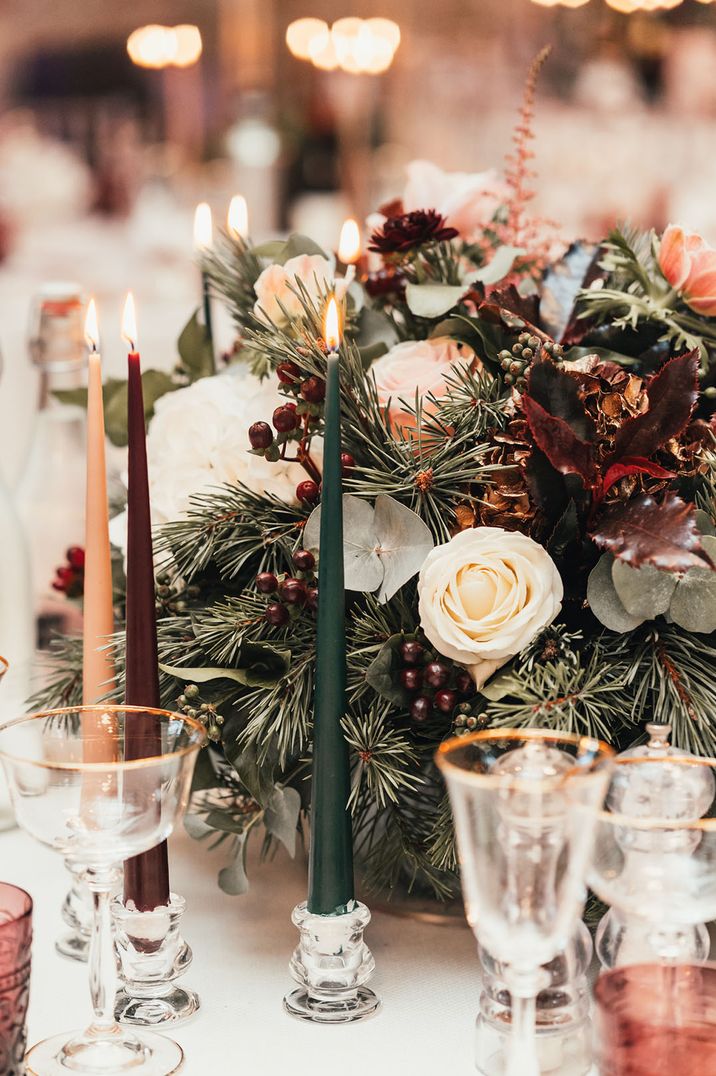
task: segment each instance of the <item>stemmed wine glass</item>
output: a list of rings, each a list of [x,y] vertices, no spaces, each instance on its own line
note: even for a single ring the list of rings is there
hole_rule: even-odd
[[[508,1076],[539,1076],[540,1069],[535,1038],[535,1000],[545,983],[540,966],[552,961],[570,942],[582,908],[595,821],[606,792],[613,755],[610,747],[592,738],[536,729],[484,731],[444,742],[435,759],[445,778],[453,811],[468,920],[481,946],[504,965],[504,977],[511,995],[511,1027],[506,1058],[492,1057],[487,1076],[500,1071]]]
[[[616,761],[604,811],[598,813],[593,857],[587,881],[598,897],[616,911],[621,921],[631,922],[639,941],[638,952],[619,954],[621,964],[652,960],[679,964],[692,960],[694,928],[716,918],[716,759],[674,755],[666,759],[650,757],[620,758]]]
[[[28,1072],[43,1076],[71,1072],[92,1076],[129,1073],[145,1076],[165,1076],[178,1070],[184,1057],[179,1045],[157,1034],[129,1032],[114,1021],[116,970],[109,903],[123,861],[151,849],[169,836],[186,808],[195,760],[207,738],[202,724],[188,717],[153,708],[101,705],[32,713],[0,727],[0,758],[5,768],[18,824],[42,843],[53,848],[73,864],[81,864],[92,897],[93,917],[89,972],[94,1018],[87,1030],[57,1035],[34,1046],[27,1055]],[[145,758],[138,749],[138,734],[151,727]],[[125,756],[125,730],[131,730],[133,759]]]

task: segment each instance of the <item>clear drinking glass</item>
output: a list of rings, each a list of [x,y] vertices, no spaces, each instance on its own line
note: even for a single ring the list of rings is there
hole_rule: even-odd
[[[716,919],[716,760],[689,756],[671,756],[667,760],[649,757],[616,759],[605,809],[598,814],[593,857],[587,881],[599,898],[616,910],[619,917],[634,924],[640,936],[639,954],[650,953],[654,960],[685,963],[684,955],[692,952],[694,926]],[[661,804],[662,817],[653,816],[654,804]],[[627,953],[620,962],[629,963]]]
[[[453,810],[467,917],[480,945],[504,966],[504,978],[512,999],[511,1029],[506,1058],[495,1058],[495,1070],[510,1076],[539,1076],[540,1069],[535,1040],[535,998],[548,983],[540,966],[549,963],[570,941],[582,909],[595,820],[607,790],[613,750],[594,739],[537,729],[486,731],[444,742],[435,759],[445,778]]]
[[[129,1032],[115,1022],[116,967],[111,927],[110,900],[123,861],[148,850],[167,838],[183,814],[189,796],[192,773],[198,750],[207,742],[204,726],[189,717],[151,708],[106,705],[43,712],[22,717],[0,728],[0,758],[5,768],[18,824],[43,844],[50,846],[73,864],[82,864],[94,907],[89,972],[94,1018],[87,1030],[55,1036],[33,1047],[27,1055],[28,1072],[44,1076],[71,1072],[94,1076],[129,1072],[152,1076],[163,1076],[178,1070],[184,1057],[179,1045],[157,1034]],[[151,754],[137,758],[137,724],[132,731],[133,760],[125,758],[125,733],[137,718],[154,718]],[[161,748],[156,750],[156,728],[161,732]]]
[[[21,1076],[25,1073],[24,1060],[26,1041],[26,1021],[29,992],[32,933],[32,899],[24,890],[6,883],[0,883],[0,1072],[5,1076]]]

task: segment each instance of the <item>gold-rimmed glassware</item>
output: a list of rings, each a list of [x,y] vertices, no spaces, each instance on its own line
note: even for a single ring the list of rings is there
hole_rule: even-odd
[[[8,670],[9,666],[7,659],[0,654],[0,681]]]
[[[110,897],[121,873],[122,862],[151,848],[167,838],[181,818],[189,797],[192,773],[199,749],[208,742],[202,724],[186,716],[151,708],[99,704],[91,707],[68,708],[26,715],[0,727],[0,758],[6,773],[18,824],[43,844],[50,846],[73,864],[81,865],[92,897],[93,923],[89,965],[90,987],[94,1016],[87,1030],[57,1035],[34,1046],[27,1055],[28,1072],[46,1076],[71,1072],[91,1076],[130,1073],[145,1076],[165,1076],[181,1067],[183,1054],[178,1044],[157,1034],[130,1032],[115,1022],[116,967],[111,928]],[[125,758],[125,731],[135,717],[148,718],[160,733],[160,750],[153,735],[146,757]]]
[[[614,751],[594,738],[540,729],[524,730],[489,730],[445,741],[436,753],[436,762],[445,778],[453,810],[467,918],[481,946],[504,965],[504,977],[511,995],[511,1026],[505,1055],[491,1058],[479,1068],[488,1076],[539,1076],[540,1068],[535,1039],[535,998],[545,984],[541,968],[568,946],[583,906],[586,875],[591,853],[594,823],[607,789]],[[576,804],[581,808],[577,822]]]
[[[694,927],[716,918],[716,759],[672,755],[667,759],[645,757],[616,759],[605,808],[597,815],[594,850],[587,881],[598,897],[616,911],[620,919],[630,924],[630,934],[638,939],[638,947],[632,942],[632,952],[620,952],[618,963],[643,963],[647,960],[684,963],[690,959]]]

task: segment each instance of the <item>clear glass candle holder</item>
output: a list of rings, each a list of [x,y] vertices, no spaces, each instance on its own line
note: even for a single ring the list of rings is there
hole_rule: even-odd
[[[467,917],[480,945],[498,962],[511,1002],[510,1029],[503,1048],[480,1070],[490,1076],[539,1076],[542,1070],[535,1035],[536,997],[551,981],[545,967],[571,942],[582,909],[596,817],[606,794],[613,755],[611,748],[591,738],[539,730],[490,730],[444,742],[435,757],[446,781],[453,811]]]
[[[68,1071],[89,1076],[130,1073],[145,1076],[165,1076],[180,1069],[184,1055],[179,1045],[157,1034],[133,1032],[115,1022],[116,967],[109,904],[123,862],[156,846],[168,837],[186,809],[197,751],[207,742],[203,725],[185,716],[150,708],[106,705],[43,712],[22,717],[0,728],[0,760],[5,768],[18,824],[34,837],[84,869],[84,878],[92,896],[93,922],[88,975],[94,1015],[87,1030],[57,1035],[34,1046],[27,1055],[28,1072],[37,1076],[67,1076]],[[137,732],[150,726],[152,754],[138,751]],[[125,756],[125,734],[131,742],[133,758]]]

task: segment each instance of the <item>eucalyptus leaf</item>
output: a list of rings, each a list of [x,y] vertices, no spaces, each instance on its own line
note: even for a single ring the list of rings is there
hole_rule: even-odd
[[[282,843],[292,859],[295,853],[297,825],[301,802],[299,793],[293,787],[286,787],[276,784],[272,795],[265,809],[264,816],[264,823],[268,832]]]
[[[417,284],[409,283],[406,288],[406,301],[409,309],[416,316],[427,318],[439,318],[454,308],[469,289],[469,283],[455,286],[443,284]]]
[[[270,260],[273,263],[278,263],[284,252],[286,245],[286,241],[282,239],[273,239],[257,245],[252,248],[252,254],[258,258]]]
[[[399,340],[395,327],[389,318],[381,312],[369,307],[364,307],[361,311],[358,320],[358,331],[355,338],[365,369],[373,361],[392,347]]]
[[[289,236],[285,246],[280,264],[285,264],[285,262],[295,257],[306,255],[312,256],[317,255],[327,259],[328,257],[324,250],[312,239],[304,235],[294,233]]]
[[[579,536],[579,525],[577,509],[574,500],[570,499],[564,511],[556,523],[547,543],[547,549],[553,557],[563,556],[569,544]]]
[[[214,831],[202,815],[193,813],[187,813],[184,818],[184,829],[191,838],[195,840],[202,840]]]
[[[198,321],[198,309],[191,317],[183,329],[177,341],[177,347],[182,364],[189,374],[192,381],[215,374],[215,363],[213,346],[205,326]]]
[[[374,523],[374,511],[369,502],[348,494],[343,494],[344,568],[344,581],[346,589],[364,592],[371,592],[377,589],[383,580],[384,570],[376,550],[377,542]],[[303,537],[304,547],[314,552],[319,552],[321,508],[320,504],[312,513],[305,526]]]
[[[396,659],[397,649],[405,639],[405,635],[400,633],[390,637],[382,646],[366,671],[365,678],[370,687],[381,697],[395,705],[401,707],[407,706],[409,699],[408,693],[394,676],[394,672],[398,664]]]
[[[697,509],[694,516],[695,522],[698,529],[702,535],[716,536],[716,526],[711,516],[705,511],[701,509]]]
[[[624,606],[616,590],[612,577],[612,565],[614,557],[605,552],[590,573],[587,586],[587,600],[596,618],[607,628],[618,633],[623,633],[633,630],[641,624],[645,618],[631,615]]]
[[[127,425],[128,395],[127,382],[121,381],[113,385],[109,399],[105,394],[105,426],[107,435],[113,444],[125,448],[128,442]],[[150,369],[142,372],[142,387],[145,421],[149,421],[153,414],[155,404],[159,398],[179,387],[175,384],[170,375],[162,371]]]
[[[275,786],[274,774],[278,771],[278,751],[275,745],[266,747],[262,745],[260,758],[257,743],[245,745],[241,744],[240,735],[245,725],[245,720],[240,713],[229,716],[223,729],[222,741],[224,753],[238,775],[245,788],[264,810],[272,797]]]
[[[490,701],[494,702],[498,702],[508,695],[517,695],[518,697],[522,694],[524,687],[517,678],[512,670],[508,670],[495,676],[485,685],[479,689],[481,694]]]
[[[246,843],[246,834],[237,837],[237,845],[234,858],[230,864],[219,872],[218,883],[221,890],[230,896],[238,896],[247,892],[249,888],[249,883],[245,867]]]
[[[251,644],[260,650],[254,658],[253,663],[241,668],[207,667],[179,667],[160,663],[160,669],[167,674],[189,683],[204,683],[219,679],[227,679],[245,686],[258,686],[271,687],[281,680],[290,667],[290,650],[277,650],[263,644]]]
[[[716,573],[714,569],[696,567],[684,573],[677,586],[670,607],[670,615],[672,620],[687,631],[706,634],[716,631]],[[712,560],[716,562],[716,537],[706,534],[702,540],[703,547]]]
[[[674,573],[658,569],[648,565],[638,568],[633,568],[620,559],[616,559],[611,568],[612,580],[618,596],[627,613],[632,616],[650,620],[666,613],[669,608],[679,577]]]
[[[468,283],[479,282],[485,285],[492,285],[503,279],[511,270],[516,259],[527,252],[524,248],[505,245],[498,249],[490,262],[467,275],[465,279]]]

